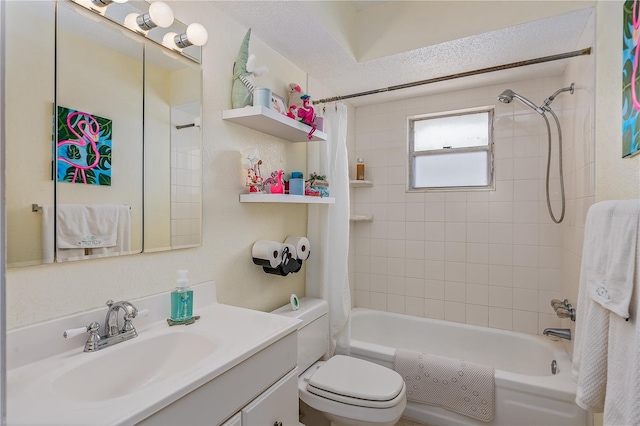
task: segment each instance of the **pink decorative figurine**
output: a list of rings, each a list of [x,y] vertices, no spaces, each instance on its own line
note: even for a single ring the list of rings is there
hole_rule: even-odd
[[[283,170],[279,170],[272,172],[270,177],[264,180],[265,188],[269,188],[271,194],[284,194],[284,186],[282,177],[283,173]]]
[[[298,109],[298,116],[302,122],[310,126],[311,126],[311,130],[308,134],[308,139],[311,140],[312,136],[316,129],[315,116],[314,108],[309,103],[310,96],[306,94],[301,97],[303,101],[303,106]]]

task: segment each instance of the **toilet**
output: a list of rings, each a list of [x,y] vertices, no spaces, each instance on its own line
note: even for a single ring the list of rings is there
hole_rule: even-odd
[[[283,306],[272,313],[302,320],[298,330],[298,363],[299,375],[298,379],[299,399],[312,408],[322,413],[335,426],[349,425],[358,426],[372,425],[381,426],[392,426],[399,420],[406,406],[406,388],[404,380],[397,372],[368,361],[337,354],[326,361],[320,361],[326,353],[329,344],[328,303],[324,300],[304,297],[299,300],[299,309],[294,311],[290,305]]]

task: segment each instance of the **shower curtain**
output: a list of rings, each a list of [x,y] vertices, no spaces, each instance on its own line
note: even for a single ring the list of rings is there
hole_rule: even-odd
[[[306,266],[306,295],[327,300],[329,305],[329,356],[336,354],[349,354],[351,300],[348,277],[349,223],[350,210],[348,165],[346,141],[347,129],[347,107],[343,104],[325,105],[324,122],[328,140],[308,144],[307,159],[307,169],[309,173],[316,172],[321,175],[325,175],[330,185],[330,196],[335,198],[335,204],[308,205],[308,229],[307,236],[311,243],[311,254]]]

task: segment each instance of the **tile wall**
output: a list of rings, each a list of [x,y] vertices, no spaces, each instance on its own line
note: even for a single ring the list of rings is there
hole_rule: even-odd
[[[550,308],[549,299],[564,297],[561,291],[563,276],[563,228],[550,220],[545,199],[547,132],[543,118],[517,101],[507,105],[497,102],[497,95],[508,87],[538,104],[564,84],[563,77],[550,77],[415,98],[357,108],[355,157],[364,157],[366,166],[366,178],[375,182],[372,188],[353,188],[353,214],[373,214],[373,222],[355,222],[353,255],[355,306],[537,334],[547,327],[557,327],[561,323]],[[406,123],[408,116],[488,105],[495,105],[495,191],[406,193],[407,172]],[[551,180],[551,196],[555,213],[559,215],[559,182],[556,173]],[[564,123],[562,98],[558,97],[552,106]],[[577,165],[572,167],[571,186],[576,182]],[[557,154],[552,157],[552,169],[557,166]],[[553,130],[554,145],[558,133]]]

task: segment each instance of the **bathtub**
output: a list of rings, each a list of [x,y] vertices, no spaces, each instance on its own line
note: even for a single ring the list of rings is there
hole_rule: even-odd
[[[571,378],[571,362],[560,342],[552,342],[546,337],[463,324],[358,308],[354,308],[352,312],[351,333],[351,356],[367,360],[392,368],[396,348],[421,351],[443,356],[453,357],[481,364],[495,366],[495,415],[493,420],[487,423],[438,407],[408,401],[403,416],[434,426],[469,425],[554,425],[589,425],[592,417],[575,404],[576,385]],[[554,359],[557,363],[557,374],[552,375],[551,364]]]

